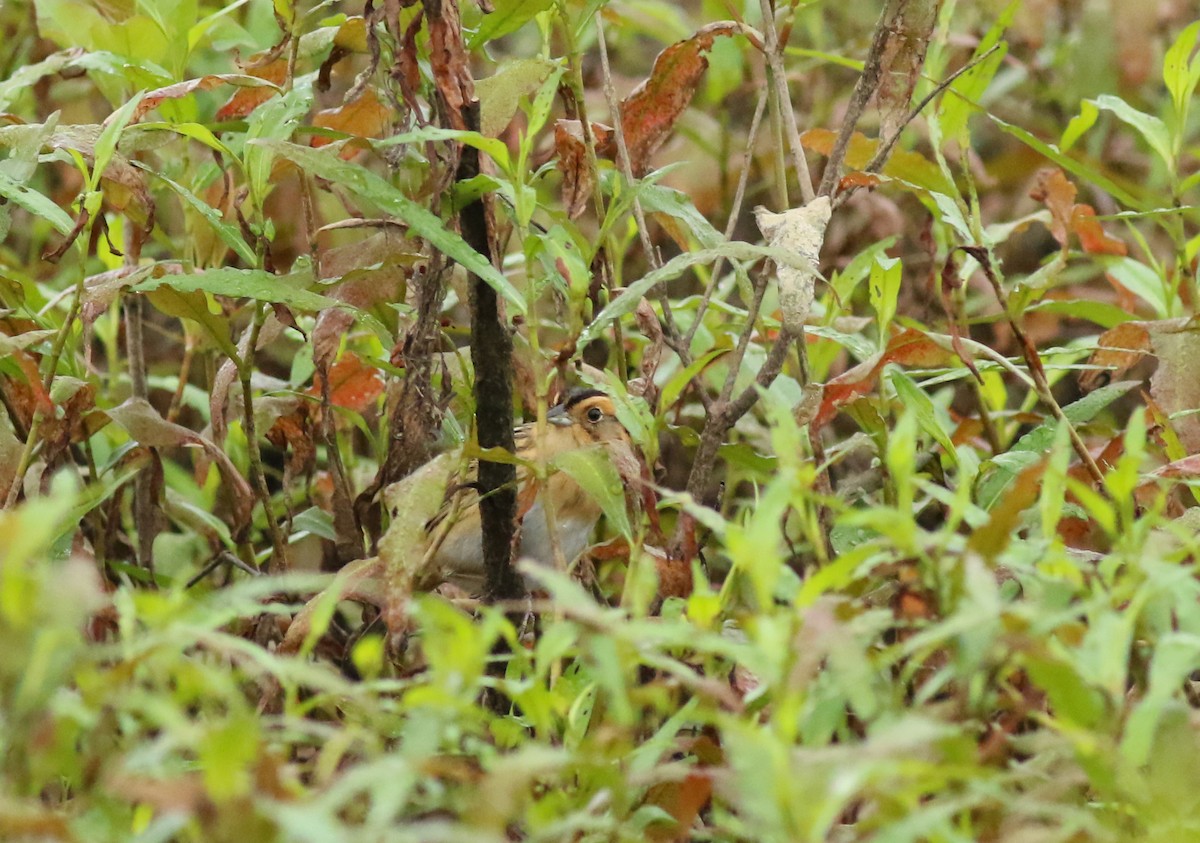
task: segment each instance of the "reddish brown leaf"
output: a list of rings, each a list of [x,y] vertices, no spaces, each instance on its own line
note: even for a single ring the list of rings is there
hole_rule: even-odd
[[[850,190],[860,188],[873,188],[879,185],[882,181],[878,175],[872,173],[858,172],[851,172],[841,177],[839,184],[839,190]]]
[[[1127,245],[1122,241],[1106,234],[1096,217],[1095,211],[1090,205],[1077,204],[1072,211],[1071,220],[1071,228],[1076,234],[1084,251],[1088,253],[1124,256],[1128,251]]]
[[[571,219],[577,218],[583,213],[591,199],[594,185],[594,173],[588,159],[582,124],[577,120],[557,120],[555,126],[555,141],[558,169],[563,173],[562,197]],[[601,156],[611,155],[613,129],[602,124],[592,123],[593,138],[597,146],[596,155]]]
[[[891,338],[884,352],[854,367],[828,382],[824,387],[821,405],[811,425],[818,430],[834,418],[840,408],[874,389],[880,374],[888,363],[895,363],[904,367],[930,368],[950,365],[956,357],[954,353],[943,348],[922,332],[911,328],[902,331]]]
[[[130,398],[120,405],[107,411],[107,415],[142,446],[167,449],[184,446],[201,448],[207,457],[217,464],[230,495],[234,513],[233,533],[238,536],[248,527],[254,503],[254,496],[249,484],[233,464],[229,457],[209,439],[187,428],[164,419],[147,400],[139,398]]]
[[[446,105],[446,118],[450,128],[469,129],[465,121],[465,107],[474,100],[474,84],[462,36],[460,17],[457,2],[426,4],[427,26],[429,41],[429,62],[435,86]]]
[[[278,417],[267,433],[267,439],[278,448],[288,453],[285,469],[285,485],[292,478],[306,475],[313,470],[316,460],[316,447],[313,437],[312,427],[307,404],[301,404],[294,413]]]
[[[1099,337],[1096,349],[1088,360],[1089,365],[1103,368],[1084,370],[1077,379],[1082,390],[1089,392],[1114,380],[1119,380],[1151,350],[1150,333],[1145,322],[1132,321],[1120,324],[1106,331]]]
[[[649,169],[649,159],[665,140],[679,117],[689,104],[708,63],[704,53],[710,49],[716,37],[736,34],[741,28],[731,20],[708,24],[690,38],[673,44],[662,51],[656,59],[650,76],[622,102],[620,109],[621,121],[634,175],[642,175]]]
[[[1077,192],[1075,185],[1068,180],[1061,169],[1047,168],[1038,172],[1035,186],[1029,193],[1030,198],[1045,204],[1051,215],[1051,233],[1064,250],[1068,244],[1069,226]]]
[[[367,365],[355,353],[347,351],[329,370],[330,404],[362,413],[384,390],[384,382],[377,368]],[[322,393],[322,384],[319,375],[314,378],[314,383],[308,393],[319,397]]]
[[[275,95],[286,78],[288,63],[285,58],[279,58],[262,67],[247,70],[247,75],[262,79],[276,87],[248,87],[240,89],[217,112],[215,116],[217,121],[234,120],[244,118],[260,105]]]
[[[1030,197],[1045,204],[1052,215],[1051,233],[1064,250],[1068,248],[1070,232],[1074,232],[1078,237],[1083,250],[1090,253],[1125,255],[1128,249],[1123,242],[1107,235],[1095,217],[1095,210],[1089,205],[1075,203],[1077,190],[1060,168],[1048,168],[1039,172],[1036,185],[1030,192]]]
[[[668,813],[675,821],[674,827],[665,827],[660,824],[651,825],[646,832],[648,839],[654,841],[686,841],[692,839],[692,825],[702,809],[708,804],[713,792],[712,776],[701,768],[690,773],[681,781],[663,782],[650,788],[646,797],[646,804],[654,805]]]
[[[320,111],[315,114],[312,121],[312,125],[330,129],[363,138],[383,137],[391,122],[392,113],[390,108],[380,102],[372,90],[368,87],[359,98],[354,101],[335,108]],[[333,142],[327,137],[314,136],[311,140],[312,147],[320,147]],[[341,157],[348,159],[354,156],[358,150],[352,146],[342,150]]]
[[[261,97],[260,103],[279,91],[278,85],[283,79],[282,74],[277,80],[253,72],[249,74],[212,74],[163,87],[147,93],[138,105],[131,122],[137,122],[148,112],[167,100],[181,98],[197,91],[207,91],[226,84],[233,85],[249,90],[256,90],[256,95]],[[282,66],[286,71],[286,61]]]

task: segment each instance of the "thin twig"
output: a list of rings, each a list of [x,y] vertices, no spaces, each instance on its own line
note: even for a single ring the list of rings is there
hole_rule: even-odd
[[[781,55],[784,45],[779,42],[771,0],[760,0],[765,38],[763,53],[766,59],[770,81],[774,90],[782,123],[793,158],[796,179],[800,187],[802,202],[807,206],[815,197],[808,166],[792,104]]]
[[[255,350],[261,330],[266,319],[266,304],[258,301],[256,308],[245,354],[239,362],[238,373],[242,389],[243,409],[243,428],[245,433],[251,473],[257,495],[263,507],[265,518],[272,543],[273,553],[267,569],[271,574],[285,572],[291,567],[287,544],[274,516],[270,502],[271,495],[266,480],[256,426],[252,384],[253,362]]]
[[[937,84],[935,88],[911,109],[892,134],[881,143],[878,150],[862,171],[866,173],[877,173],[885,166],[904,129],[938,96],[945,92],[960,76],[978,65],[998,50],[1001,44],[996,44],[990,49],[966,64]],[[834,202],[834,208],[839,207],[862,186],[856,184],[839,193]]]
[[[1059,422],[1066,425],[1074,450],[1101,494],[1108,496],[1104,484],[1104,476],[1077,430],[1067,417],[1053,395],[1042,363],[1036,348],[1024,330],[1019,319],[1012,314],[1007,294],[997,274],[989,252],[983,247],[959,247],[979,263],[993,290],[1025,358],[1028,370],[1038,396]]]
[[[889,28],[887,24],[896,1],[890,0],[885,5],[876,24],[873,40],[864,63],[864,69],[857,82],[836,140],[825,166],[817,195],[833,196],[850,141],[866,106],[879,87],[883,53],[888,41]]]
[[[731,210],[723,233],[726,241],[731,240],[736,229],[750,174],[754,148],[767,102],[767,94],[765,90],[760,92],[748,134],[743,163]],[[724,259],[723,255],[715,262],[710,274],[710,280],[691,324],[683,339],[683,345],[689,348],[702,321],[721,276]]]

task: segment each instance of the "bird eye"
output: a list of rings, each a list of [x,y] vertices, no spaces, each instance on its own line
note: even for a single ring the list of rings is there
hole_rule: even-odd
[[[603,411],[597,407],[591,407],[587,412],[587,419],[593,423],[598,423],[603,417]]]

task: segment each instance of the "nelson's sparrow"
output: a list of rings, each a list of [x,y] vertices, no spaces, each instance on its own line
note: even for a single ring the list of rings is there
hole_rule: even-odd
[[[601,514],[602,506],[564,471],[554,471],[540,484],[527,464],[547,464],[552,468],[555,457],[575,449],[596,448],[608,457],[624,476],[638,463],[628,431],[617,418],[612,399],[596,389],[575,390],[547,413],[545,429],[539,437],[536,423],[523,424],[514,429],[517,464],[518,512],[520,540],[518,555],[548,566],[554,564],[554,542],[542,496],[549,498],[557,542],[564,562],[572,563],[587,548],[592,531]],[[473,460],[467,471],[467,482],[450,488],[440,512],[425,527],[433,545],[431,562],[441,579],[473,594],[481,593],[484,576],[478,493],[474,486],[476,465]]]

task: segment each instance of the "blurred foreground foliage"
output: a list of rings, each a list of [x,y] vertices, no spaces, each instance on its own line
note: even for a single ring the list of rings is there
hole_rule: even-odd
[[[505,0],[459,10],[481,108],[479,131],[438,127],[447,105],[425,15],[437,5],[39,1],[0,6],[0,304],[0,777],[0,839],[19,841],[743,840],[748,841],[1181,841],[1200,837],[1199,549],[1200,395],[1195,370],[1200,153],[1198,24],[1188,2],[912,2],[930,28],[892,57],[889,80],[850,142],[810,310],[801,343],[721,444],[713,478],[691,475],[707,423],[766,368],[797,314],[764,266],[750,207],[787,211],[803,194],[763,53],[763,4]],[[384,511],[379,489],[472,433],[465,286],[457,262],[503,298],[514,331],[517,407],[533,419],[567,382],[608,390],[653,469],[659,518],[623,518],[621,490],[598,484],[609,515],[593,581],[540,570],[536,618],[409,592],[403,513]],[[878,3],[776,3],[784,82],[811,162],[828,157],[871,39]],[[455,230],[457,208],[493,196],[499,259],[491,266]],[[462,142],[488,159],[480,175],[455,181]],[[905,128],[881,172],[865,172],[881,138]],[[672,530],[700,552],[659,547]],[[937,95],[910,125],[900,119],[928,93]],[[598,123],[622,123],[625,153]],[[400,606],[407,634],[384,632]]]

